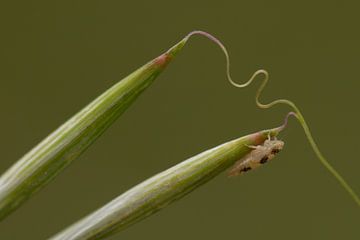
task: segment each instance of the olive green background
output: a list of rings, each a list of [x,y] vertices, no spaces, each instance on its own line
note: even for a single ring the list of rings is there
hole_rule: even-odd
[[[272,76],[261,100],[267,101],[280,97],[292,99],[303,112],[323,153],[360,195],[359,116],[360,18],[358,1],[141,1],[3,1],[0,5],[0,63],[1,151],[0,172],[4,171],[48,134],[110,86],[149,60],[160,54],[192,30],[206,30],[221,39],[231,54],[233,79],[244,83],[258,68],[266,68]],[[45,239],[104,204],[146,178],[204,150],[245,134],[279,125],[289,108],[285,106],[277,106],[270,110],[256,109],[254,97],[259,81],[245,89],[237,89],[228,84],[225,75],[224,57],[218,47],[203,37],[198,36],[191,39],[183,50],[156,81],[104,135],[84,154],[50,184],[0,224],[0,239]],[[223,174],[162,211],[109,239],[208,239],[360,239],[360,209],[331,175],[322,167],[312,151],[298,123],[292,119],[288,127],[281,136],[286,145],[282,153],[269,165],[239,178],[230,179]]]

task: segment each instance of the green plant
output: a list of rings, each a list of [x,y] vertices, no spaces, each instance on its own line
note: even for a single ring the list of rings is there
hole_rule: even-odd
[[[259,97],[268,80],[268,73],[264,70],[257,70],[246,84],[237,84],[231,78],[228,52],[220,41],[208,33],[201,31],[194,31],[189,34],[173,47],[166,52],[134,72],[104,93],[63,125],[21,159],[0,178],[0,219],[5,217],[19,206],[33,194],[44,186],[75,159],[111,125],[127,108],[151,83],[167,64],[182,48],[191,36],[199,34],[207,37],[219,45],[225,54],[227,62],[227,76],[232,85],[236,87],[246,87],[260,74],[264,73],[265,77],[256,95],[256,104],[262,108],[268,108],[279,103],[289,105],[294,112],[289,113],[283,125],[269,130],[265,130],[236,139],[204,152],[185,161],[149,179],[128,191],[87,217],[71,226],[51,239],[100,239],[110,235],[152,214],[173,201],[178,199],[206,182],[243,157],[250,152],[249,145],[260,145],[269,137],[274,137],[285,128],[288,116],[294,115],[299,121],[316,154],[322,163],[338,180],[360,207],[360,201],[357,195],[321,154],[301,113],[294,103],[284,99],[276,100],[268,104],[259,103]]]
[[[186,41],[181,41],[166,52],[135,71],[106,91],[56,130],[35,147],[16,163],[6,172],[0,177],[0,220],[4,218],[18,207],[25,201],[42,188],[89,147],[135,100],[154,80],[183,46]]]
[[[260,131],[225,143],[221,145],[203,152],[180,163],[148,179],[124,193],[107,204],[50,239],[54,240],[77,239],[101,239],[120,231],[144,218],[149,216],[163,208],[172,202],[182,197],[213,178],[250,152],[249,145],[257,145],[261,144],[270,136],[275,137],[283,128],[279,127],[273,129]]]

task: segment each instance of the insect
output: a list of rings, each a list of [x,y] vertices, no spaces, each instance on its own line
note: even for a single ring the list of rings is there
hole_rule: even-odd
[[[237,161],[229,171],[227,176],[231,177],[239,175],[248,171],[256,168],[266,163],[270,160],[274,158],[275,155],[281,151],[284,145],[283,141],[275,139],[270,139],[270,136],[262,145],[254,146],[248,146],[254,150],[241,159]]]

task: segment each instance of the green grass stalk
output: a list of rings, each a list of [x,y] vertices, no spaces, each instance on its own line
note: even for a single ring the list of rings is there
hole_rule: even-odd
[[[17,162],[7,171],[0,177],[0,221],[4,218],[48,183],[66,167],[83,153],[136,99],[154,80],[182,47],[186,43],[186,38],[177,44],[165,53],[154,59],[132,73],[116,84],[101,95],[47,137]]]
[[[284,124],[282,127],[262,131],[233,140],[201,153],[182,162],[148,179],[124,193],[96,211],[49,239],[54,240],[89,240],[102,239],[114,234],[143,219],[151,215],[210,180],[250,152],[252,150],[247,146],[261,144],[270,136],[275,137],[283,128]]]

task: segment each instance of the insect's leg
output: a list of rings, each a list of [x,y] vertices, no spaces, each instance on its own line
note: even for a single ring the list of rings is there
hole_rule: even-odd
[[[254,145],[249,145],[245,144],[246,147],[253,149],[257,149],[259,147]]]
[[[271,135],[269,131],[268,136],[268,141],[272,140],[271,139]]]

